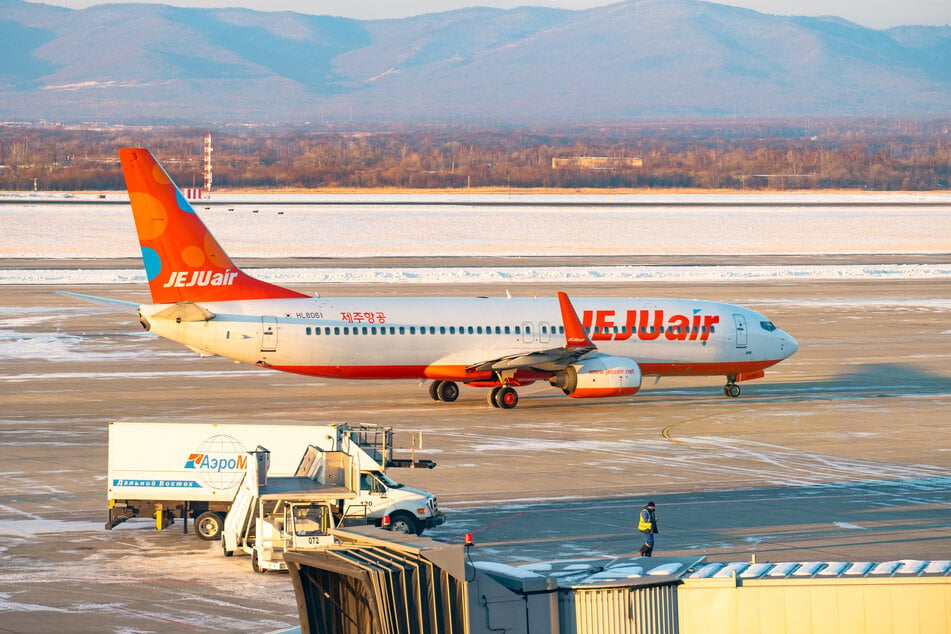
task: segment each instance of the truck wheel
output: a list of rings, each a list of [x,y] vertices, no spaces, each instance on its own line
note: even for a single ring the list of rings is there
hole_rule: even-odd
[[[222,518],[218,513],[211,511],[207,511],[200,514],[196,519],[194,525],[196,534],[201,540],[211,541],[219,539],[222,531]]]
[[[420,535],[423,531],[424,526],[408,513],[403,512],[399,512],[391,515],[390,531],[399,533]]]
[[[251,562],[252,570],[257,573],[261,573],[263,571],[259,564],[258,559],[258,552],[255,548],[252,552],[252,558]]]

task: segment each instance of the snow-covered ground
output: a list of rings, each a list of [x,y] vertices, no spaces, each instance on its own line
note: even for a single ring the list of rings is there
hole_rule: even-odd
[[[951,195],[791,195],[551,196],[437,196],[424,199],[407,196],[240,197],[194,203],[197,211],[233,258],[359,258],[373,256],[466,256],[511,257],[560,256],[692,256],[920,254],[922,264],[892,265],[873,265],[787,266],[623,266],[511,267],[460,268],[366,269],[328,268],[258,270],[257,275],[280,283],[441,282],[636,281],[640,280],[697,281],[720,279],[800,279],[890,277],[922,278],[951,276],[951,265],[928,263],[928,257],[951,252]],[[53,197],[0,195],[0,258],[93,259],[138,257],[139,250],[130,211],[117,193],[110,199],[63,203]],[[139,270],[84,270],[54,271],[42,269],[0,271],[0,283],[67,284],[137,282],[144,279]]]
[[[893,264],[855,265],[837,264],[831,265],[740,266],[630,266],[423,268],[245,268],[255,276],[280,285],[291,287],[309,284],[362,283],[393,284],[432,283],[464,284],[469,283],[497,283],[501,284],[575,282],[601,282],[605,283],[661,281],[667,283],[736,280],[753,281],[795,279],[811,280],[826,279],[866,279],[871,278],[918,279],[951,277],[951,264]],[[137,269],[9,269],[0,269],[0,284],[38,284],[49,285],[146,283],[144,271]]]

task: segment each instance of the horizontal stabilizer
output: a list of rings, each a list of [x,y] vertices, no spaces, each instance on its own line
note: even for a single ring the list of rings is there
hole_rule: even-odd
[[[54,291],[57,293],[66,296],[71,296],[88,302],[115,309],[119,309],[125,312],[137,313],[140,304],[139,303],[87,295],[65,291]]]

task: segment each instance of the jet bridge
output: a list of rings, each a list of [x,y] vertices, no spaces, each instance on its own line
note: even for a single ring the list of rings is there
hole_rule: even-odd
[[[303,633],[340,634],[618,634],[692,634],[762,632],[865,634],[872,631],[950,632],[951,561],[724,563],[708,563],[703,556],[664,558],[592,558],[541,562],[515,566],[486,561],[460,544],[447,544],[411,535],[393,534],[370,526],[334,530],[340,544],[320,551],[288,551],[285,556],[295,589]]]

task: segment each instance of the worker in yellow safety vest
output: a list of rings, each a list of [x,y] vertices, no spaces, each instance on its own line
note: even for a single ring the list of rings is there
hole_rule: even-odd
[[[651,557],[654,544],[654,535],[658,533],[657,522],[655,511],[655,505],[653,501],[649,501],[645,507],[640,511],[638,525],[638,529],[643,535],[644,543],[639,550],[638,554],[643,557]]]

